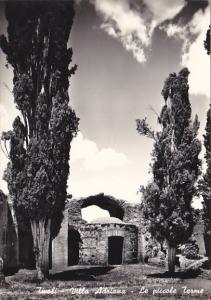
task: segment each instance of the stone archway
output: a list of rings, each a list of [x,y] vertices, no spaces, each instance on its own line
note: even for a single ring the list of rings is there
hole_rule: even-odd
[[[121,200],[119,200],[111,196],[110,196],[103,193],[95,195],[84,198],[76,199],[71,199],[68,204],[68,206],[69,224],[75,226],[79,226],[79,224],[83,223],[86,221],[82,220],[81,209],[94,205],[95,205],[103,209],[108,211],[111,217],[115,217],[121,220],[123,220],[125,216],[126,211],[125,210],[125,201]]]
[[[121,220],[123,220],[124,216],[124,210],[121,204],[121,201],[118,200],[111,196],[107,196],[103,194],[97,194],[99,195],[89,196],[91,197],[84,198],[81,208],[85,208],[92,205],[95,205],[103,209],[108,211],[111,217],[115,217]]]

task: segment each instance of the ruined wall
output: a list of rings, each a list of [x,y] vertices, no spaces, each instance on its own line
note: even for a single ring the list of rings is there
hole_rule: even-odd
[[[60,231],[56,238],[52,241],[52,269],[56,271],[57,270],[63,270],[67,267],[68,263],[68,212],[67,208],[64,212],[64,217],[61,226]]]
[[[125,229],[124,246],[124,258],[123,263],[136,263],[138,260],[138,228],[134,225],[125,225]]]
[[[136,226],[127,224],[88,224],[82,226],[79,231],[83,243],[80,250],[80,264],[108,265],[108,238],[113,236],[119,236],[123,238],[122,263],[133,263],[137,262],[138,239],[137,241],[138,230]]]
[[[12,210],[11,206],[8,205],[7,218],[7,234],[6,232],[7,253],[6,255],[7,257],[5,266],[9,269],[16,269],[18,265],[19,257],[19,247],[18,240],[17,225],[15,222],[14,216],[12,214]]]
[[[142,231],[141,212],[140,205],[138,204],[129,203],[123,200],[115,199],[114,197],[103,195],[105,194],[100,194],[95,196],[87,198],[75,199],[70,200],[68,204],[69,220],[69,224],[73,225],[77,230],[82,224],[86,224],[86,221],[82,220],[81,209],[84,205],[87,205],[90,200],[91,205],[96,205],[104,209],[108,209],[111,215],[115,217],[120,218],[123,222],[131,224],[136,225],[138,229],[138,233],[137,260],[139,261],[143,261],[145,256],[145,244],[144,235]],[[118,215],[118,209],[121,210],[121,214],[122,218]],[[116,208],[112,209],[112,203],[115,203],[115,207]],[[108,207],[106,206],[109,201]]]
[[[128,203],[126,202],[125,201],[124,206],[125,214],[123,220],[125,223],[129,223],[137,226],[138,230],[138,238],[137,253],[137,257],[138,261],[144,261],[145,253],[145,242],[143,229],[142,222],[142,214],[141,209],[139,204]]]
[[[7,272],[11,270],[16,269],[18,265],[18,240],[16,224],[13,218],[13,216],[11,212],[11,208],[8,203],[7,197],[2,193],[1,192],[0,199],[0,257],[2,257],[4,262],[4,268],[5,272]]]
[[[106,264],[106,259],[105,255],[106,251],[106,242],[105,235],[103,231],[104,228],[100,225],[94,224],[95,225],[88,224],[84,225],[80,228],[79,232],[81,236],[82,242],[80,249],[80,257],[79,264],[90,265],[95,265]]]
[[[98,195],[89,198],[73,199],[69,201],[66,207],[64,219],[59,233],[52,243],[52,269],[65,269],[68,265],[68,227],[78,231],[80,235],[81,240],[79,252],[79,264],[98,265],[102,264],[104,265],[108,264],[108,238],[111,236],[120,236],[124,238],[123,243],[123,250],[122,263],[134,263],[140,260],[143,251],[142,244],[142,237],[140,216],[140,206],[128,203],[122,200],[118,200],[112,197],[101,194],[98,199]],[[82,219],[81,209],[90,205],[97,205],[102,208],[107,209],[107,200],[108,202],[108,209],[111,215],[115,217],[121,217],[124,223],[122,224],[92,224],[88,223]]]

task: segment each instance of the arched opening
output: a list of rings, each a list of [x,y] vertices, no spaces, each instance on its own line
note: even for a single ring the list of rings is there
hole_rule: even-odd
[[[78,265],[77,264],[79,263],[79,252],[80,244],[81,240],[80,235],[78,231],[72,228],[68,228],[68,266]]]
[[[100,216],[98,213],[97,217],[93,209],[92,213],[90,210],[90,215],[93,215],[94,218],[99,217],[108,217],[108,216],[117,218],[121,220],[123,220],[124,216],[124,210],[123,208],[120,200],[118,200],[111,196],[107,196],[102,193],[103,194],[94,195],[83,199],[83,202],[81,206],[81,211],[83,212],[85,208],[90,207],[95,207],[95,212],[96,210],[96,205],[98,208],[98,212],[100,212]]]
[[[108,264],[113,265],[117,265],[122,264],[122,260],[123,244],[123,237],[117,236],[110,236],[112,237],[108,237]]]
[[[95,205],[91,205],[81,209],[82,219],[88,222],[89,223],[95,219],[101,217],[110,217],[110,215],[108,211],[99,207]]]

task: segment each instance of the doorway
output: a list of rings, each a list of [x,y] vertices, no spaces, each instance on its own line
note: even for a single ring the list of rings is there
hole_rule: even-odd
[[[68,232],[68,266],[70,266],[77,265],[79,262],[79,248],[81,240],[80,235],[78,231],[73,229],[69,229]]]
[[[122,264],[122,260],[123,244],[123,237],[116,236],[112,236],[108,238],[108,264],[115,265],[117,265]]]

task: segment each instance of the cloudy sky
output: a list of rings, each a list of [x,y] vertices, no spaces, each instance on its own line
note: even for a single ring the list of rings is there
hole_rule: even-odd
[[[70,101],[80,119],[80,132],[72,144],[71,157],[71,170],[68,185],[68,192],[77,197],[103,192],[133,202],[140,201],[140,196],[137,192],[141,184],[146,184],[150,178],[149,170],[150,154],[153,145],[152,141],[138,135],[135,120],[146,116],[152,127],[156,129],[156,113],[159,113],[163,103],[161,92],[164,80],[170,72],[178,72],[182,67],[187,66],[191,72],[189,79],[190,89],[190,96],[193,112],[198,114],[201,123],[200,134],[201,139],[205,125],[206,115],[210,100],[210,78],[209,57],[203,47],[203,41],[210,22],[210,8],[207,1],[187,0],[85,0],[76,0],[76,14],[70,38],[70,42],[74,52],[74,63],[78,64],[77,74],[71,79],[70,94]],[[0,127],[2,131],[11,129],[12,121],[17,114],[12,97],[12,71],[5,68],[5,57],[1,51],[0,58]],[[1,151],[0,177],[6,165],[6,159]],[[5,32],[4,12],[1,6],[1,16],[0,31]],[[6,184],[1,179],[1,188],[7,193]]]

